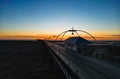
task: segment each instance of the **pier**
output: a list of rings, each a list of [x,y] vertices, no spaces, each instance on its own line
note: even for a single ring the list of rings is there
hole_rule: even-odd
[[[46,42],[49,47],[54,51],[54,56],[58,57],[57,61],[62,64],[63,68],[64,68],[63,71],[67,73],[65,73],[68,77],[68,79],[120,79],[120,66],[117,64],[111,64],[113,63],[103,61],[92,57],[88,56],[81,55],[75,51],[66,48],[61,46],[54,43],[48,42]]]

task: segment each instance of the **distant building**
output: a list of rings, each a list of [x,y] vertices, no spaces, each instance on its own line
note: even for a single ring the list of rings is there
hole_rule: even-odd
[[[69,38],[64,41],[65,43],[65,47],[66,47],[73,50],[78,51],[80,53],[84,53],[84,54],[89,52],[93,50],[92,48],[91,50],[90,44],[91,44],[93,43],[81,37],[71,37]]]

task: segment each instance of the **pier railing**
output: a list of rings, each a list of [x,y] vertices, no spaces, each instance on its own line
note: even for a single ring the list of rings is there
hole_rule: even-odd
[[[46,42],[48,46],[52,49],[57,57],[60,58],[60,59],[65,65],[69,72],[70,70],[72,71],[68,74],[74,73],[73,74],[77,77],[72,79],[120,79],[120,68],[117,67],[105,62],[98,60],[97,60],[94,58],[89,57],[85,56],[82,56],[76,52],[65,48],[65,47],[60,46],[54,43],[48,42]]]

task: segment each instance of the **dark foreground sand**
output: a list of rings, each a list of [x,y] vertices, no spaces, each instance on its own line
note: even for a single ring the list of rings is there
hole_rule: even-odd
[[[54,62],[54,60],[52,56],[48,51],[48,49],[46,47],[45,43],[42,41],[36,42],[38,41],[0,41],[0,79],[65,79],[65,77],[62,72],[59,68]]]

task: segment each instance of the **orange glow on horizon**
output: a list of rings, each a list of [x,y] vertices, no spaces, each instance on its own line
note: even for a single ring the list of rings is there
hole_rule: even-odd
[[[47,40],[56,40],[56,38],[59,33],[55,35],[56,34],[52,34],[50,33],[51,34],[48,33],[44,34],[46,33],[37,34],[29,32],[30,33],[24,32],[26,33],[22,32],[24,33],[2,33],[1,31],[0,36],[0,40],[34,40],[38,39]],[[117,36],[117,33],[111,34],[113,33],[106,33],[106,34],[102,32],[93,32],[92,30],[91,34],[95,37],[96,40],[120,40],[120,35],[118,34]],[[90,36],[84,33],[80,32],[79,35],[84,38],[89,40],[93,40]],[[67,32],[63,38],[63,40],[73,36],[78,36],[76,33],[73,35],[72,36],[70,31],[68,34]],[[62,37],[62,34],[58,39],[59,41]]]
[[[34,40],[38,39],[47,40],[55,40],[57,36],[58,35],[46,34],[40,34],[36,35],[33,36],[31,35],[32,36],[28,35],[24,35],[20,36],[21,35],[14,36],[16,35],[12,36],[6,36],[0,35],[0,40]],[[105,35],[97,35],[99,36],[94,36],[96,40],[120,40],[120,36],[119,35],[117,36],[107,35],[109,36]],[[84,38],[88,40],[94,40],[90,37],[86,36],[81,36]],[[72,36],[64,36],[63,40],[68,38]],[[61,38],[62,37],[57,38],[60,40]]]

